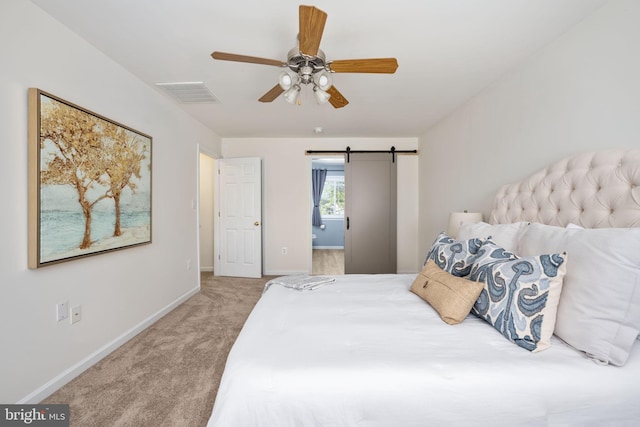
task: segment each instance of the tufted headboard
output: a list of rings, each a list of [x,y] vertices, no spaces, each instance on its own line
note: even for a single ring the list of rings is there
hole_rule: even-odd
[[[585,153],[559,161],[520,182],[506,185],[500,188],[495,197],[489,223],[511,223],[520,221],[537,222],[552,225],[565,226],[570,223],[589,228],[618,227],[640,227],[640,149],[613,149]]]

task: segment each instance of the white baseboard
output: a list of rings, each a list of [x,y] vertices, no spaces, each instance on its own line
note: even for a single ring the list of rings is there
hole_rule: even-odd
[[[17,404],[37,404],[76,377],[134,337],[192,296],[200,291],[199,286],[184,294],[154,314],[144,320],[112,341],[61,373],[37,389],[18,401]]]
[[[270,272],[265,271],[262,275],[269,276],[277,276],[298,275],[304,275],[311,274],[310,272],[306,271],[286,271],[278,270],[276,271],[268,271]],[[397,274],[416,274],[419,272],[415,271],[401,270],[396,273]]]
[[[339,250],[343,250],[344,248],[344,246],[314,246],[311,248],[316,249],[322,249],[320,250],[328,249]]]
[[[269,276],[277,276],[296,275],[303,275],[310,274],[310,272],[308,271],[293,271],[277,270],[275,271],[265,271],[262,275]]]
[[[201,266],[200,269],[201,272],[212,272],[214,271],[214,267],[212,265],[211,267]]]

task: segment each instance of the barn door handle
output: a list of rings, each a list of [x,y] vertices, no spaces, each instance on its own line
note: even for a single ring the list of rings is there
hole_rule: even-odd
[[[347,221],[346,228],[348,231],[350,227],[350,220],[348,216],[346,220]]]

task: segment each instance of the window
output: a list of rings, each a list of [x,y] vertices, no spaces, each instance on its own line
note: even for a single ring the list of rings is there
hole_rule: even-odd
[[[326,177],[325,183],[320,203],[320,211],[323,218],[337,217],[342,218],[344,217],[345,198],[345,191],[344,176],[337,176],[331,175]]]

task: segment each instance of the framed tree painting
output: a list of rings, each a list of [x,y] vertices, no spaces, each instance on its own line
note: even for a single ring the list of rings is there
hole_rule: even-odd
[[[29,232],[28,267],[34,268],[117,250],[151,243],[151,152],[152,138],[149,136],[38,89],[29,88]]]

